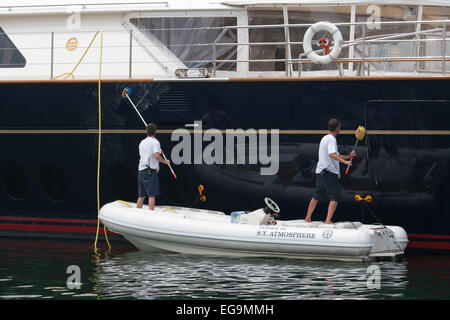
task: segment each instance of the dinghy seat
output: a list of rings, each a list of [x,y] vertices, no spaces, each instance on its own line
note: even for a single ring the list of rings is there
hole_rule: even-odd
[[[277,222],[280,226],[299,227],[303,227],[305,228],[316,227],[323,223],[321,222],[316,221],[314,222],[306,222],[302,219],[298,219],[300,220],[279,221]]]
[[[316,221],[310,222],[306,222],[302,219],[298,220],[282,221],[278,221],[278,225],[284,226],[295,227],[303,227],[312,228],[316,227],[321,228],[344,229],[357,229],[361,227],[363,223],[359,222],[340,222],[330,225],[323,222]]]
[[[334,228],[337,229],[360,229],[358,228],[362,226],[362,223],[360,222],[344,221],[346,222],[338,222],[334,224]],[[328,224],[327,226],[329,226]]]
[[[238,219],[238,223],[243,224],[251,224],[258,225],[267,224],[270,217],[270,215],[266,213],[265,213],[263,209],[260,209],[244,214],[239,215]]]
[[[270,198],[266,197],[264,200],[266,207],[265,208],[246,213],[247,212],[231,212],[231,223],[249,224],[258,225],[271,225],[276,223],[272,215],[277,216],[280,210],[277,204]]]
[[[343,229],[357,229],[362,226],[362,223],[360,222],[351,222],[348,221],[344,222],[338,222],[331,225],[329,224],[322,223],[317,226],[320,228],[324,228]]]

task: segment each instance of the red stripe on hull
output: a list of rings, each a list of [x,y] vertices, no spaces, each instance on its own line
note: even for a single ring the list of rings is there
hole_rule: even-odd
[[[96,224],[98,220],[77,219],[73,219],[53,218],[46,218],[26,217],[12,217],[6,216],[4,217],[0,217],[0,220],[7,221],[25,221],[46,222],[51,222],[72,223],[89,223]]]
[[[450,239],[450,235],[445,235],[427,234],[408,234],[408,237],[411,238],[428,239]]]
[[[410,241],[407,246],[407,248],[427,249],[446,250],[450,250],[450,242],[441,242],[423,241]]]
[[[30,231],[53,232],[81,233],[89,233],[96,234],[96,227],[74,226],[50,225],[28,224],[18,224],[4,223],[0,223],[0,230],[11,230]],[[107,234],[113,234],[111,231],[107,230]],[[103,233],[102,229],[103,227],[99,230]]]
[[[43,232],[83,233],[87,233],[96,234],[96,226],[77,226],[57,225],[35,224],[5,223],[0,223],[0,230],[11,230]],[[51,218],[16,217],[0,217],[0,221],[21,221],[44,222],[76,223],[83,223],[96,224],[97,220],[75,219]],[[408,248],[445,250],[450,250],[450,242],[422,241],[409,241]],[[450,235],[417,234],[408,234],[408,238],[429,239],[450,239]],[[107,230],[107,234],[115,234],[108,230]],[[102,234],[103,230],[101,230]]]

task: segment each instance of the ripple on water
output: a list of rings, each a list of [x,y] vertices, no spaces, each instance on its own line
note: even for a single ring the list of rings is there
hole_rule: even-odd
[[[374,291],[367,288],[367,264],[362,263],[344,262],[254,258],[250,259],[205,257],[171,254],[148,254],[144,252],[133,252],[101,262],[98,277],[102,298],[112,298],[123,297],[145,299],[180,299],[184,297],[190,299],[200,298],[205,299],[337,299],[372,299]],[[390,291],[389,296],[395,298],[402,298],[402,290],[409,284],[406,279],[407,271],[406,265],[401,263],[386,264],[378,263],[382,274],[382,286]]]
[[[206,299],[271,299],[288,300],[311,299],[448,299],[450,283],[449,257],[436,258],[428,256],[408,257],[402,262],[383,262],[371,263],[379,267],[381,289],[369,289],[368,284],[368,263],[310,260],[210,257],[161,253],[157,254],[137,251],[128,246],[120,249],[113,245],[113,252],[93,254],[91,244],[56,241],[12,241],[0,242],[0,299]],[[68,275],[66,271],[68,265],[80,265],[82,280],[82,289],[68,289],[66,282]]]
[[[0,295],[0,299],[35,299],[40,298],[43,296],[41,295]]]

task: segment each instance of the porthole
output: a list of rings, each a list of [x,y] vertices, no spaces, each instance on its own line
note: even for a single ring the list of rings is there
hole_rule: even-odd
[[[16,200],[20,200],[25,198],[28,192],[28,188],[26,178],[24,172],[22,168],[18,163],[11,161],[6,161],[1,167],[1,174],[3,186],[7,194],[12,198]]]
[[[121,200],[136,201],[137,195],[137,187],[138,189],[137,180],[137,172],[130,169],[130,167],[122,163],[117,163],[112,165],[109,171],[110,178],[112,190],[116,198]]]
[[[44,191],[49,198],[55,201],[61,201],[66,197],[67,193],[67,188],[66,179],[63,170],[60,165],[50,162],[41,165],[40,170],[41,183]]]

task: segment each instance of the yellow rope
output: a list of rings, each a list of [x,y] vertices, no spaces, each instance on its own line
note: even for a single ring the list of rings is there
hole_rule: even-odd
[[[119,202],[127,205],[128,207],[132,208],[134,207],[127,202],[122,200],[117,200],[114,202]]]
[[[99,32],[101,37],[100,52],[99,70],[98,89],[98,125],[99,129],[98,142],[98,155],[97,178],[97,211],[98,215],[96,235],[94,244],[95,250],[97,247],[97,243],[99,231],[100,221],[99,217],[100,207],[100,191],[99,187],[100,183],[100,171],[101,149],[101,135],[102,131],[101,124],[101,84],[102,62],[103,38],[103,34],[101,30],[99,30],[95,34],[87,48],[80,59],[71,72],[61,74],[54,78],[53,81],[63,76],[66,76],[62,79],[65,80],[69,77],[75,78],[73,74],[80,64],[91,47]],[[106,241],[110,250],[111,248],[107,235],[106,226],[104,226],[104,233]]]
[[[89,50],[92,44],[96,37],[100,32],[101,36],[101,41],[100,52],[99,79],[99,85],[100,87],[101,76],[102,56],[103,39],[103,35],[101,30],[98,30],[92,39],[90,43],[80,59],[71,72],[61,74],[53,78],[53,80],[55,80],[65,75],[67,76],[62,79],[65,80],[70,76],[74,79],[74,75],[73,74],[80,64]]]

